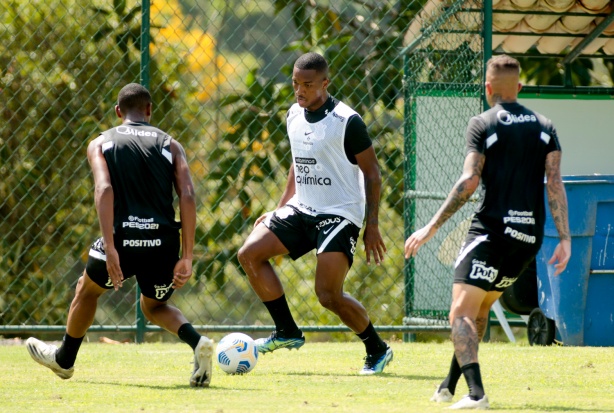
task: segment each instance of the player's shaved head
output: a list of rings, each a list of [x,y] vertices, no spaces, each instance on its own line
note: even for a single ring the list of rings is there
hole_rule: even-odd
[[[516,101],[518,93],[521,87],[519,82],[520,64],[516,59],[506,55],[500,55],[488,59],[486,73],[486,88],[487,100],[492,107],[495,103],[506,102],[512,102]]]
[[[317,53],[313,52],[309,52],[299,57],[295,62],[294,66],[299,69],[304,70],[314,70],[318,73],[323,75],[326,79],[328,76],[328,64],[324,57]]]
[[[122,88],[118,96],[118,105],[122,113],[126,114],[133,111],[145,112],[152,100],[149,91],[141,85],[136,83],[130,83]]]
[[[499,74],[514,75],[519,76],[520,72],[520,65],[518,60],[507,55],[499,55],[492,58],[488,60],[487,65],[487,70],[494,74]]]

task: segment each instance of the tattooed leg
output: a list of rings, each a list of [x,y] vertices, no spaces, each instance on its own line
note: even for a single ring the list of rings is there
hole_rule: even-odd
[[[474,400],[478,400],[484,397],[484,392],[477,355],[478,351],[479,341],[476,321],[468,317],[462,316],[455,318],[452,327],[452,339],[454,346],[455,354],[467,383],[469,390],[469,396]]]
[[[475,319],[464,317],[456,317],[452,325],[452,339],[456,356],[459,364],[461,367],[470,363],[478,363],[477,354],[479,341]]]

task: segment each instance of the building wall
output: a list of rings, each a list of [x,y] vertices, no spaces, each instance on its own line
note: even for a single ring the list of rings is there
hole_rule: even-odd
[[[564,98],[549,99],[521,97],[519,102],[551,119],[556,127],[563,152],[562,166],[562,175],[609,174],[614,174],[614,99],[603,100]]]

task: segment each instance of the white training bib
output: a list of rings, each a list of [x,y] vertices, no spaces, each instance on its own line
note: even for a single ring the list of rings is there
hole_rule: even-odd
[[[350,116],[358,114],[344,103],[340,102],[321,122],[308,123],[304,115],[304,109],[295,103],[288,112],[287,127],[294,165],[296,193],[288,203],[303,212],[311,215],[332,214],[341,216],[349,220],[357,226],[361,228],[365,213],[365,200],[364,177],[358,165],[353,165],[347,158],[344,148],[345,131]]]

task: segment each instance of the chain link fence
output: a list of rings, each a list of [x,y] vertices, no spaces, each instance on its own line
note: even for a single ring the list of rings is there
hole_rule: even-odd
[[[460,175],[465,154],[465,135],[467,120],[483,111],[483,81],[485,54],[484,38],[481,28],[488,25],[483,24],[483,7],[486,2],[461,0],[445,1],[428,1],[412,22],[406,34],[406,46],[403,51],[405,91],[406,198],[405,223],[408,234],[427,224],[439,208]],[[447,324],[452,288],[453,266],[469,226],[477,199],[477,193],[445,225],[406,267],[407,302],[405,324]]]
[[[236,257],[257,216],[275,208],[283,190],[291,161],[284,115],[294,100],[290,79],[293,61],[303,52],[318,51],[326,57],[331,67],[331,94],[349,104],[363,116],[378,155],[383,181],[379,223],[389,252],[382,266],[368,266],[360,247],[344,288],[364,304],[377,328],[401,331],[408,306],[406,286],[416,282],[405,275],[403,215],[406,191],[404,168],[432,168],[422,180],[439,186],[427,190],[445,192],[458,174],[462,137],[455,133],[452,153],[437,146],[421,150],[439,162],[404,155],[403,48],[408,26],[427,1],[419,0],[384,1],[216,0],[184,0],[154,1],[0,0],[0,115],[0,290],[0,334],[63,330],[76,282],[83,272],[90,244],[99,236],[93,193],[93,182],[86,159],[86,146],[99,132],[118,124],[113,111],[118,91],[128,82],[148,83],[154,99],[153,124],[170,133],[186,150],[198,198],[198,221],[193,280],[171,298],[193,324],[209,331],[269,329],[270,317],[250,287]],[[320,307],[314,292],[315,254],[295,262],[283,257],[274,260],[298,323],[308,331],[346,331],[338,318]],[[138,321],[136,284],[131,280],[119,291],[102,295],[91,331],[135,331]],[[413,103],[432,115],[422,122],[436,122],[453,102],[427,98]],[[424,73],[426,63],[438,64],[415,54],[410,72]],[[425,281],[431,288],[448,295],[449,280]],[[156,331],[155,327],[142,324],[145,331]],[[423,270],[440,272],[447,269],[438,267]],[[419,211],[417,223],[427,215]],[[457,123],[446,128],[465,128]],[[432,65],[429,74],[439,72]],[[423,253],[426,261],[433,252]]]

